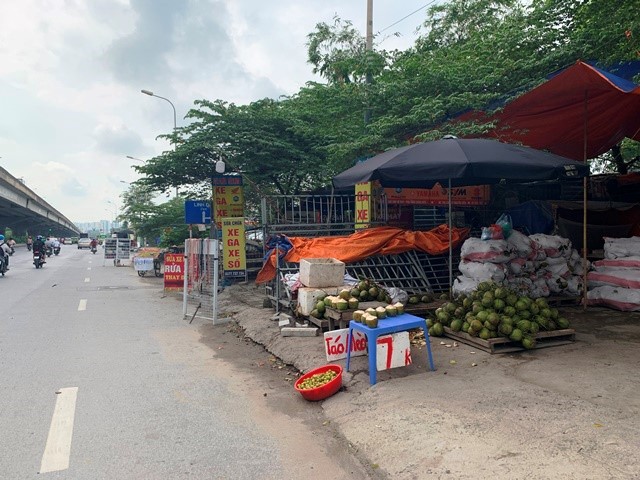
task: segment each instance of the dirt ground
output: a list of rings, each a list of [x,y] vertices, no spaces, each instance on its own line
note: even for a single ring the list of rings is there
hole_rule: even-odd
[[[412,349],[413,365],[378,373],[378,384],[369,386],[366,357],[353,357],[350,372],[345,372],[343,391],[320,403],[306,402],[292,387],[297,370],[304,372],[326,363],[322,337],[281,337],[277,321],[270,320],[274,310],[262,308],[263,290],[251,285],[234,285],[221,294],[220,314],[232,316],[242,330],[237,330],[233,323],[226,326],[202,326],[203,341],[213,349],[220,348],[220,328],[241,342],[255,341],[266,349],[265,366],[274,376],[273,390],[264,394],[274,395],[274,407],[285,409],[293,415],[308,415],[320,408],[316,421],[332,430],[338,448],[362,461],[365,475],[371,478],[418,479],[632,479],[640,477],[640,314],[619,312],[608,309],[574,307],[561,309],[577,332],[575,343],[516,353],[490,354],[446,338],[431,338],[436,371],[428,371],[425,347]]]

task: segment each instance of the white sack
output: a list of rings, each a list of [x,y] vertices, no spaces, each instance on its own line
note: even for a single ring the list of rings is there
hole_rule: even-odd
[[[618,238],[604,237],[604,256],[608,259],[613,259],[621,257],[640,256],[640,237]]]
[[[632,269],[620,269],[605,267],[601,267],[600,270],[592,271],[587,274],[588,284],[589,288],[607,285],[628,288],[640,289],[640,270]]]
[[[493,263],[505,263],[516,256],[512,247],[508,244],[506,240],[482,240],[478,238],[468,238],[461,247],[461,256],[464,260],[484,263],[488,262]]]
[[[545,252],[548,257],[570,256],[572,247],[571,242],[569,239],[554,235],[539,234],[535,234],[528,237],[538,244]]]
[[[463,294],[470,294],[477,289],[477,287],[480,282],[464,276],[458,276],[454,281],[452,288],[453,295],[456,296]]]
[[[528,258],[532,253],[534,246],[534,242],[527,236],[516,230],[513,230],[507,240],[508,244],[513,247],[518,256],[522,258]]]
[[[459,265],[459,270],[465,277],[480,281],[487,281],[502,282],[505,277],[505,267],[503,264],[487,263],[482,263],[462,260]]]
[[[600,260],[593,262],[593,267],[597,270],[608,267],[621,268],[635,268],[640,270],[640,256],[629,256],[627,257],[623,257],[612,259],[606,259]]]
[[[622,311],[640,311],[640,289],[631,289],[608,286],[599,286],[587,292],[587,300],[589,305],[604,305]]]

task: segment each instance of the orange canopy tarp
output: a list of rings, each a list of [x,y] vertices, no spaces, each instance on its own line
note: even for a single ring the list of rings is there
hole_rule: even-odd
[[[434,255],[440,255],[446,253],[449,247],[449,229],[447,225],[441,225],[429,231],[409,231],[393,227],[379,227],[365,229],[350,235],[344,236],[310,238],[300,237],[288,237],[293,247],[284,258],[285,262],[299,263],[302,258],[334,258],[346,263],[353,263],[371,256],[396,254],[411,250],[419,250]],[[276,251],[274,250],[261,269],[256,279],[256,283],[263,283],[274,279],[276,274]],[[455,249],[469,234],[469,228],[452,228],[452,244]]]

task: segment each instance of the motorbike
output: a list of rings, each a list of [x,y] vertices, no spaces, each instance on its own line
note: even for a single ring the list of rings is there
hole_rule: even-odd
[[[96,246],[91,246],[91,252],[94,254],[96,254],[97,250]]]
[[[7,268],[7,262],[4,256],[1,256],[0,259],[0,273],[3,277],[4,276],[8,269]]]
[[[45,261],[45,255],[40,253],[41,252],[34,252],[33,257],[33,263],[36,269],[40,268],[44,265]]]
[[[32,244],[28,243],[27,242],[27,247],[28,251],[31,251],[32,249]]]
[[[10,252],[8,252],[8,255],[11,256],[15,253],[15,250],[13,246],[10,246]]]
[[[55,246],[54,245],[53,250],[54,255],[59,255],[60,251],[60,246]]]
[[[46,249],[46,256],[49,257],[52,255],[53,251],[52,247],[51,246],[47,246]]]

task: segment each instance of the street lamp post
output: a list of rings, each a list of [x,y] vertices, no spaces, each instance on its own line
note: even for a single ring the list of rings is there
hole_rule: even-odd
[[[173,110],[174,131],[174,135],[177,128],[177,122],[176,109],[174,105],[169,99],[155,94],[151,91],[142,88],[141,93],[142,93],[146,95],[151,96],[162,99],[168,102],[171,106]],[[178,195],[178,188],[176,185],[176,198]],[[174,149],[175,151],[175,147],[174,145]]]
[[[107,200],[107,203],[111,204],[114,208],[114,226],[113,224],[112,228],[118,228],[117,226],[118,210],[118,206],[113,202],[109,200]]]
[[[126,158],[143,163],[145,163],[145,161],[141,159],[128,155],[127,154]]]

